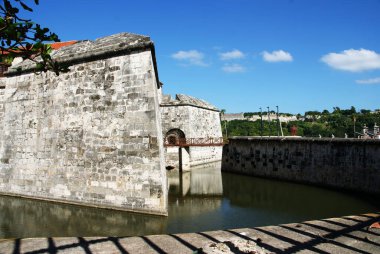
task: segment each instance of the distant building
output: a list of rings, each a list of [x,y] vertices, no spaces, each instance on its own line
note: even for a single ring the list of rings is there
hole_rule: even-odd
[[[289,116],[287,115],[283,115],[279,114],[279,117],[278,117],[281,123],[282,122],[297,121],[297,117],[294,115]],[[252,121],[256,121],[261,119],[260,115],[253,115],[249,117],[246,117],[246,120]],[[272,120],[270,121],[276,120],[277,122],[277,115],[275,114],[270,114],[269,117]],[[268,115],[265,113],[264,112],[262,116],[263,120],[268,120]]]
[[[224,121],[240,120],[255,121],[260,120],[261,118],[259,114],[255,115],[247,116],[245,118],[244,113],[232,113],[230,114],[222,114],[221,116],[221,120]],[[279,118],[280,122],[286,122],[293,121],[297,121],[297,116],[295,115],[285,115],[279,114]],[[270,121],[277,120],[277,115],[272,113],[272,114],[269,115]],[[264,121],[268,120],[268,116],[266,112],[263,112],[263,113],[262,117]]]
[[[221,119],[223,121],[242,120],[246,120],[244,116],[244,113],[229,113],[231,114],[224,113],[226,114],[222,114]]]
[[[365,124],[363,127],[362,134],[360,134],[358,138],[361,139],[380,139],[380,130],[379,125],[378,127],[376,123],[375,124],[373,128],[373,132],[369,131],[369,129]]]

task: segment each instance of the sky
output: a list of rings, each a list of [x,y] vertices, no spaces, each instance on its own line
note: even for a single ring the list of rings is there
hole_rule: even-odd
[[[41,0],[28,17],[57,33],[62,41],[90,39],[90,40],[122,32],[128,32],[150,36],[155,44],[159,77],[165,93],[174,96],[177,92],[204,99],[220,109],[225,109],[227,113],[256,112],[260,107],[274,109],[279,105],[280,112],[301,113],[312,110],[320,111],[338,106],[343,109],[353,106],[358,109],[380,109],[380,0],[193,0],[162,1],[154,0],[130,1],[126,0]]]

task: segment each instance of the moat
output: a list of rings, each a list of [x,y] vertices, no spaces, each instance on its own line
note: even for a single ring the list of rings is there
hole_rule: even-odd
[[[124,236],[169,233],[191,232],[270,225],[372,212],[378,211],[379,207],[375,205],[374,200],[365,200],[359,197],[340,192],[311,186],[232,174],[220,172],[220,165],[215,164],[205,168],[197,168],[181,174],[175,171],[168,172],[168,180],[170,185],[169,204],[169,217],[153,216],[91,208],[0,196],[0,238],[6,238],[56,236]]]

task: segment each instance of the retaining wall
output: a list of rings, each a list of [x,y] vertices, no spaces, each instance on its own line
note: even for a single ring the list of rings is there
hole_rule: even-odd
[[[229,172],[240,173],[249,175],[267,177],[293,181],[304,183],[309,183],[348,190],[357,191],[380,195],[380,141],[376,140],[342,139],[287,138],[234,137],[229,139],[229,144],[224,146],[223,153],[222,170]]]

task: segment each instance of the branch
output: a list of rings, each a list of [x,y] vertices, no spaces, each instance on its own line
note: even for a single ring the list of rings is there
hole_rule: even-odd
[[[3,0],[3,5],[0,4],[0,25],[1,23],[0,32],[1,43],[0,48],[3,54],[0,57],[1,61],[8,63],[12,61],[15,57],[21,57],[24,59],[28,59],[36,63],[36,70],[45,72],[49,70],[54,71],[58,76],[60,72],[68,71],[67,65],[65,66],[52,59],[50,55],[51,47],[44,44],[44,42],[54,41],[58,43],[59,39],[55,33],[50,32],[48,28],[43,28],[38,24],[34,23],[29,19],[24,19],[18,16],[19,9],[13,6],[12,5],[10,0]],[[33,9],[26,5],[24,0],[13,0],[18,4],[26,11],[33,11]],[[35,4],[39,5],[39,0],[34,0]],[[9,54],[4,54],[6,52]]]

